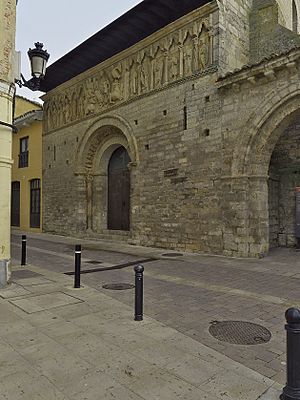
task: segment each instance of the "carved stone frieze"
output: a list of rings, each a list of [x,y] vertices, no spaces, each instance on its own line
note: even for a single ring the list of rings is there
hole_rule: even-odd
[[[108,67],[100,69],[91,76],[80,81],[60,94],[54,94],[46,100],[44,109],[45,115],[45,132],[54,130],[72,122],[80,120],[90,115],[95,115],[112,106],[160,88],[166,85],[204,70],[213,63],[212,57],[213,33],[209,17],[192,23],[176,32],[169,35],[157,42],[153,43],[146,48]]]

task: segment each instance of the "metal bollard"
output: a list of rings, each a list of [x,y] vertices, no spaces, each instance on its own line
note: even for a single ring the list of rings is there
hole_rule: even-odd
[[[75,248],[75,269],[74,284],[74,288],[80,288],[81,268],[81,245],[76,245]]]
[[[295,308],[291,308],[286,311],[285,315],[287,322],[285,328],[287,332],[287,385],[284,387],[283,392],[280,397],[281,400],[300,400],[300,310]]]
[[[26,250],[27,240],[26,235],[22,235],[22,242],[21,259],[21,266],[25,266],[26,264]]]
[[[139,265],[135,267],[134,266],[135,276],[135,321],[143,321],[143,277],[144,267],[141,265]]]

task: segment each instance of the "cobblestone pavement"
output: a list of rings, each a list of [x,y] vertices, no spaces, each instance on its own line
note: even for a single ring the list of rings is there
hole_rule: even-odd
[[[300,266],[299,253],[294,249],[279,249],[272,251],[268,257],[258,260],[234,259],[186,254],[180,257],[161,257],[163,250],[137,248],[135,256],[135,247],[119,244],[109,246],[109,251],[105,251],[105,243],[93,245],[83,243],[83,268],[103,268],[117,265],[127,262],[133,263],[144,258],[157,258],[153,261],[145,263],[145,314],[198,341],[242,364],[281,384],[285,384],[285,348],[284,313],[289,306],[300,307],[300,294],[299,290]],[[234,345],[216,340],[210,335],[208,330],[212,321],[225,321],[227,320],[255,322],[270,330],[272,337],[269,343],[250,346]],[[59,239],[65,243],[55,243],[55,237],[50,240],[39,240],[36,235],[29,240],[29,261],[60,272],[73,271],[72,240]],[[132,283],[134,278],[133,266],[122,269],[104,271],[82,275],[82,281],[115,299],[119,300],[127,305],[133,305],[133,290],[113,291],[102,289],[103,283],[116,283],[123,282]],[[86,259],[102,262],[98,265],[87,264]],[[19,243],[14,247],[14,256],[18,257]],[[42,235],[43,239],[48,239],[47,235]],[[51,266],[49,262],[49,255],[51,255]],[[13,240],[18,243],[18,236]]]

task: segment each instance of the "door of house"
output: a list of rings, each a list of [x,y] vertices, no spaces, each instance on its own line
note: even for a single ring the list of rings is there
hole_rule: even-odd
[[[11,225],[17,227],[21,226],[20,225],[20,182],[16,181],[12,183],[11,202]]]
[[[35,179],[30,181],[30,227],[33,228],[40,228],[40,179]]]
[[[108,168],[108,229],[128,231],[130,230],[130,173],[128,166],[130,159],[128,153],[124,147],[120,147],[112,153]]]

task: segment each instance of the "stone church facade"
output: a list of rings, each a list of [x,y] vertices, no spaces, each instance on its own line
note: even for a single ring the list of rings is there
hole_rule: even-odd
[[[133,30],[138,39],[102,60],[81,66],[84,48],[95,55],[110,33],[109,43],[120,40],[120,28],[130,30],[130,22],[139,21],[146,26],[145,14],[149,23],[155,7],[170,5],[170,14],[179,1],[146,0],[49,67],[45,81],[43,151],[43,231],[72,236],[121,240],[134,244],[231,256],[254,257],[265,255],[273,246],[295,246],[296,201],[294,189],[300,185],[300,42],[298,31],[300,0],[180,0],[181,14],[159,26],[152,25],[142,38]]]

